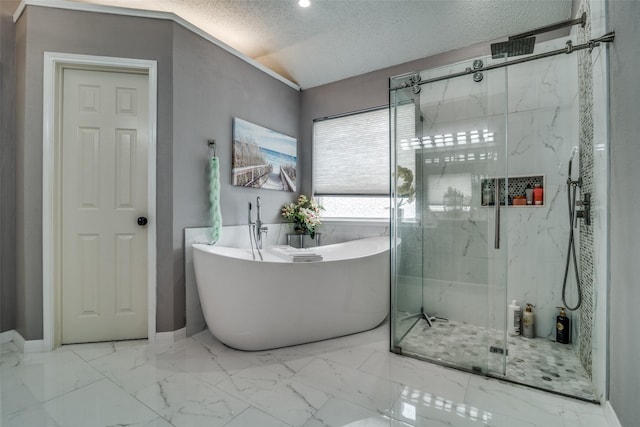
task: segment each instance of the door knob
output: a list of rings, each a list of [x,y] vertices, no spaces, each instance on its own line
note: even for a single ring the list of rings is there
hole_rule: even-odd
[[[146,217],[142,216],[137,218],[137,224],[140,226],[144,226],[146,225],[148,221]]]

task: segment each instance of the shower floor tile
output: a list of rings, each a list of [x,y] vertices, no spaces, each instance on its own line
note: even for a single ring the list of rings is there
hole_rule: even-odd
[[[420,319],[410,330],[400,344],[403,354],[412,355],[421,358],[482,373],[490,372],[492,376],[554,392],[587,400],[597,401],[595,390],[572,345],[566,345],[542,338],[529,339],[520,336],[508,337],[506,375],[496,374],[502,372],[503,356],[499,353],[502,349],[502,334],[484,327],[453,321],[435,320],[430,328],[424,319]]]

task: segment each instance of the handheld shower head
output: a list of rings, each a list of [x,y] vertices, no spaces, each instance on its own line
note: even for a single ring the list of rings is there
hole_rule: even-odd
[[[571,153],[570,160],[572,160],[577,152],[578,152],[578,147],[576,146],[574,146]]]
[[[574,146],[572,150],[568,166],[568,177],[569,181],[571,179],[572,167],[572,162],[575,155],[578,151],[578,147],[576,146]]]

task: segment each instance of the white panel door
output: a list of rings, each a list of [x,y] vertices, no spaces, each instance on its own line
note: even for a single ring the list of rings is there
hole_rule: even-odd
[[[148,153],[148,76],[115,72],[64,69],[63,76],[61,164],[62,193],[61,198],[61,281],[62,344],[142,338],[147,337],[147,232],[145,225],[138,225],[138,217],[147,217]]]

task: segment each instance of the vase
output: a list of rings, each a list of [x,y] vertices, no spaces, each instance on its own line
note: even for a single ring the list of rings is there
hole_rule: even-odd
[[[294,228],[294,232],[297,234],[302,235],[307,234],[307,230],[306,227],[299,225],[295,225]]]

